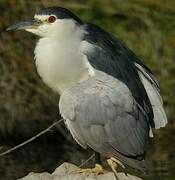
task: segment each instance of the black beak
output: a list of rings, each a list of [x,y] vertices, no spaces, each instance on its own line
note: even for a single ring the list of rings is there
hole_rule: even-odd
[[[34,19],[30,19],[32,20],[22,21],[20,22],[13,25],[12,25],[5,30],[9,31],[22,30],[25,29],[23,30],[28,29],[33,29],[38,27],[41,23],[41,21]]]

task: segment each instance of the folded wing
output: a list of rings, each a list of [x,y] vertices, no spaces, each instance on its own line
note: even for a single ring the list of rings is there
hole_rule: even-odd
[[[64,92],[61,97],[59,106],[61,114],[66,120],[67,127],[77,142],[84,147],[88,146],[107,157],[114,157],[126,164],[137,169],[144,170],[145,166],[143,160],[145,152],[145,148],[149,135],[149,129],[150,125],[147,119],[147,115],[140,109],[127,86],[122,82],[102,72],[98,72],[98,75],[87,80]]]

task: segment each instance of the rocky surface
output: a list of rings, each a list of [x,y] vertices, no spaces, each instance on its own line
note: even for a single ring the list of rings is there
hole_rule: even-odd
[[[112,172],[107,172],[103,174],[99,175],[91,174],[90,175],[84,174],[79,174],[75,172],[80,168],[72,164],[68,163],[63,163],[62,165],[57,168],[56,169],[52,174],[46,172],[42,173],[29,173],[27,176],[17,180],[117,180]],[[118,180],[143,180],[139,178],[128,174],[127,176],[123,173],[118,173]]]

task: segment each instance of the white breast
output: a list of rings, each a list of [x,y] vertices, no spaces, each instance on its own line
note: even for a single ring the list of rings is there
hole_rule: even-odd
[[[71,38],[64,40],[60,42],[56,39],[50,37],[48,38],[41,38],[37,44],[36,48],[35,49],[35,58],[36,62],[37,70],[39,74],[45,83],[54,90],[60,93],[61,94],[65,89],[70,87],[76,83],[83,80],[88,78],[89,75],[92,75],[92,69],[93,69],[88,62],[86,56],[82,53],[81,52],[81,43],[80,39]]]

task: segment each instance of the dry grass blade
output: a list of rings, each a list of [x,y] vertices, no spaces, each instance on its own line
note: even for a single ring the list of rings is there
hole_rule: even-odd
[[[51,128],[52,128],[63,121],[63,119],[61,119],[55,122],[47,128],[42,131],[36,135],[20,144],[2,153],[0,153],[0,157],[1,157],[10,153],[13,151],[18,149],[27,144],[31,142],[42,135],[51,130]]]

